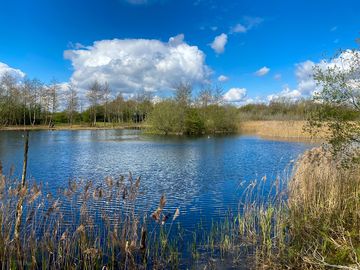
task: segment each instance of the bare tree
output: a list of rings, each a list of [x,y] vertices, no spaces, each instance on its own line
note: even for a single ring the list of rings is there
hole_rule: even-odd
[[[72,127],[74,120],[74,114],[76,113],[78,106],[79,100],[77,94],[77,90],[73,84],[71,84],[68,86],[68,90],[65,96],[66,105],[66,109],[68,117],[69,122]]]
[[[39,92],[39,101],[43,116],[44,120],[44,124],[47,125],[50,123],[51,113],[51,97],[50,92],[48,87],[42,87]]]
[[[41,81],[34,79],[30,80],[32,81],[28,81],[29,99],[28,97],[29,103],[29,109],[28,107],[29,115],[29,120],[32,126],[34,126],[39,115],[40,111],[40,93],[43,91],[44,87]]]
[[[174,86],[175,92],[175,99],[179,105],[185,107],[189,105],[190,105],[191,99],[192,87],[190,83],[179,83]]]
[[[109,121],[108,116],[108,106],[110,98],[111,91],[110,88],[109,84],[106,81],[102,88],[102,96],[104,103],[104,117],[103,122],[104,120],[104,126],[106,121]]]
[[[48,91],[50,102],[51,113],[51,117],[49,123],[49,127],[50,127],[54,125],[53,120],[54,115],[57,110],[58,106],[58,94],[60,86],[59,86],[58,82],[54,79],[53,79],[49,87],[48,86]]]
[[[96,126],[97,108],[98,107],[101,96],[102,88],[100,83],[96,80],[95,80],[90,86],[88,90],[87,96],[90,104],[90,108],[92,113],[93,119],[93,126]]]
[[[223,105],[224,101],[223,97],[224,93],[223,89],[219,85],[215,85],[214,89],[213,90],[213,103],[217,105]]]
[[[201,88],[198,99],[199,105],[203,108],[207,108],[209,104],[211,104],[213,101],[213,91],[211,87],[207,87],[202,89]]]

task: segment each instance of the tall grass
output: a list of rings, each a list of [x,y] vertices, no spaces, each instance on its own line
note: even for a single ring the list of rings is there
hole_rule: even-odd
[[[249,134],[254,134],[263,137],[279,138],[284,139],[304,139],[308,140],[313,139],[319,140],[320,139],[324,139],[327,134],[325,128],[317,133],[316,137],[305,129],[307,129],[307,122],[305,121],[283,120],[285,121],[275,120],[270,120],[268,121],[241,121],[238,126],[238,130],[242,133]]]
[[[272,184],[267,196],[263,196],[266,189],[266,178],[248,184],[240,201],[239,212],[234,216],[229,215],[228,219],[214,226],[208,236],[207,248],[212,251],[220,249],[220,255],[213,251],[212,256],[223,258],[225,254],[229,254],[233,264],[240,264],[247,258],[251,258],[250,263],[254,268],[269,269],[360,269],[360,168],[356,164],[346,167],[342,166],[341,161],[324,148],[320,147],[307,151],[297,162],[290,177],[279,178]]]
[[[45,191],[44,187],[35,183],[27,184],[23,189],[18,181],[4,175],[0,165],[0,263],[2,269],[138,269],[150,265],[161,268],[167,265],[177,266],[177,258],[173,255],[176,249],[168,238],[171,228],[165,229],[164,224],[174,221],[179,215],[178,209],[171,218],[163,213],[166,200],[163,196],[152,220],[145,214],[141,215],[135,212],[135,207],[140,185],[140,178],[133,179],[131,174],[126,178],[122,176],[118,179],[106,178],[103,183],[95,186],[92,181],[69,181],[68,187],[56,195]],[[16,216],[19,201],[22,201],[23,212],[21,226],[16,237]],[[159,242],[160,246],[154,247],[154,242]],[[109,205],[117,207],[109,210]]]
[[[289,236],[291,240],[289,244],[289,257],[297,264],[309,268],[321,268],[332,267],[346,269],[360,269],[360,168],[356,165],[344,168],[340,163],[323,148],[316,148],[306,153],[299,162],[293,179],[290,183],[288,204],[289,208]]]

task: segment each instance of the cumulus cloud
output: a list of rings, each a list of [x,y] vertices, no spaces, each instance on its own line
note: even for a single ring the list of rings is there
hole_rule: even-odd
[[[263,18],[257,17],[245,16],[243,20],[245,22],[243,23],[239,23],[230,28],[230,32],[231,34],[238,33],[245,33],[254,28],[263,22],[264,20]]]
[[[0,77],[1,77],[6,74],[10,74],[10,75],[15,77],[19,79],[24,78],[26,74],[19,69],[17,69],[13,68],[2,62],[0,62]]]
[[[285,87],[281,92],[274,94],[268,95],[267,98],[268,101],[272,101],[277,100],[283,98],[294,101],[299,99],[301,97],[302,93],[298,90],[296,89],[292,90],[288,87]]]
[[[237,104],[245,101],[246,93],[247,95],[247,90],[244,88],[231,88],[230,90],[226,92],[223,96],[224,101],[226,102],[233,103]]]
[[[168,42],[162,42],[158,40],[138,39],[123,39],[103,40],[97,41],[91,46],[79,49],[72,49],[64,52],[64,58],[71,60],[74,71],[71,77],[71,82],[79,88],[85,89],[95,80],[102,82],[108,82],[113,91],[129,94],[139,91],[154,91],[172,89],[175,84],[181,82],[188,82],[194,84],[207,82],[210,71],[209,67],[205,64],[205,54],[196,46],[191,46],[184,41],[184,35],[180,35],[170,38]]]
[[[350,71],[353,59],[360,59],[360,51],[356,51],[346,50],[337,57],[330,61],[322,60],[317,63],[309,60],[299,63],[295,65],[295,73],[297,84],[295,89],[290,89],[287,85],[280,93],[273,94],[268,96],[268,100],[272,100],[283,97],[291,99],[296,100],[302,97],[306,97],[313,96],[315,92],[322,90],[318,88],[316,82],[313,78],[314,72],[314,67],[316,66],[323,70],[330,68],[334,68],[345,71]],[[353,83],[350,79],[348,83]]]
[[[264,76],[269,73],[270,70],[271,69],[265,66],[261,68],[255,72],[255,75],[259,77]]]
[[[228,77],[224,75],[221,75],[217,78],[219,82],[224,82],[229,80],[229,78]]]
[[[240,24],[237,24],[231,28],[231,33],[246,33],[248,29],[243,25],[239,23]]]
[[[295,89],[291,89],[286,85],[283,90],[277,93],[273,94],[267,96],[268,101],[271,101],[282,98],[288,99],[294,101],[299,99],[303,97],[312,95],[316,88],[316,83],[313,79],[313,68],[315,64],[314,62],[308,60],[304,62],[295,65],[295,74],[297,82],[297,86]]]
[[[296,64],[296,68],[295,73],[298,84],[297,89],[302,95],[310,95],[314,92],[316,87],[316,83],[313,78],[313,69],[315,65],[315,63],[309,60],[306,61],[298,64]]]
[[[228,38],[227,34],[223,33],[218,36],[215,37],[214,41],[210,44],[212,49],[218,54],[220,54],[224,52],[226,44],[227,44]]]

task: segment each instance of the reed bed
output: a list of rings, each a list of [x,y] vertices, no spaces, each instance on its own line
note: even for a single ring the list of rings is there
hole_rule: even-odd
[[[334,158],[327,149],[322,147],[306,152],[299,161],[293,178],[289,186],[289,195],[288,204],[289,208],[288,219],[288,225],[290,241],[288,253],[290,261],[306,269],[324,269],[328,268],[349,269],[360,269],[360,169],[358,164],[344,167],[341,161],[341,157]]]
[[[117,179],[106,178],[102,184],[95,186],[92,181],[69,181],[68,187],[56,194],[46,192],[44,186],[35,182],[29,183],[22,188],[20,182],[4,175],[0,165],[0,259],[1,269],[143,269],[150,266],[155,269],[160,269],[170,265],[176,268],[178,264],[177,251],[176,247],[169,238],[172,225],[180,213],[178,208],[172,215],[165,213],[166,197],[161,196],[158,208],[150,216],[137,214],[135,208],[140,186],[140,177],[134,179],[130,173],[128,177],[121,177]],[[21,221],[17,226],[17,219],[19,215],[19,202],[22,202]],[[115,210],[110,207],[118,205]]]
[[[260,121],[262,120],[254,121],[247,121],[241,121],[237,129],[242,133],[249,134],[254,134],[263,137],[271,138],[292,139],[315,139],[320,140],[325,138],[327,133],[325,129],[318,132],[314,138],[314,135],[307,131],[307,122],[303,120],[276,120]]]
[[[319,147],[308,151],[297,161],[291,173],[275,180],[268,189],[267,179],[255,180],[246,185],[243,195],[240,200],[238,213],[233,216],[230,212],[226,220],[214,225],[211,231],[203,233],[209,240],[203,245],[212,252],[207,253],[210,258],[230,259],[234,265],[241,266],[246,260],[250,269],[346,269],[351,270],[360,269],[360,169],[359,164],[343,167],[342,157],[334,157],[327,147]]]

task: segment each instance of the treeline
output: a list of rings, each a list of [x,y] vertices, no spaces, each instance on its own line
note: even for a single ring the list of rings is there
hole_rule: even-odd
[[[145,92],[137,94],[130,99],[125,99],[120,93],[117,97],[112,96],[110,86],[106,83],[92,82],[82,95],[85,100],[79,98],[79,90],[73,85],[67,85],[65,91],[61,85],[54,81],[47,85],[36,79],[24,79],[21,83],[13,76],[6,74],[0,78],[0,126],[28,126],[45,125],[51,127],[57,124],[83,124],[93,126],[103,125],[108,126],[135,124],[145,124],[148,132],[159,134],[201,134],[228,133],[235,132],[240,121],[253,120],[307,120],[314,116],[326,119],[333,116],[342,116],[346,120],[360,119],[359,112],[348,106],[344,105],[325,104],[308,99],[293,101],[285,99],[277,99],[268,103],[250,104],[237,108],[223,102],[223,94],[220,88],[214,88],[210,86],[200,91],[197,96],[192,95],[192,85],[181,83],[174,86],[174,97],[155,102],[151,94]]]
[[[324,118],[328,118],[332,114],[340,115],[349,120],[356,120],[360,118],[359,112],[348,106],[342,105],[328,104],[324,104],[320,102],[316,102],[311,99],[302,99],[295,101],[284,98],[282,98],[271,101],[267,104],[263,103],[255,104],[248,104],[239,108],[239,113],[240,121],[253,120],[302,120],[309,120],[315,116],[319,117],[320,112]]]
[[[21,83],[14,77],[9,74],[6,74],[0,78],[0,126],[41,125],[53,126],[60,123],[77,124],[85,124],[93,126],[103,125],[117,125],[133,123],[138,124],[147,123],[148,132],[166,134],[189,134],[222,133],[234,132],[236,128],[237,111],[235,107],[222,104],[222,93],[219,88],[214,89],[210,87],[201,91],[197,97],[193,98],[192,85],[181,83],[175,86],[175,96],[155,103],[150,93],[139,93],[130,99],[125,99],[121,94],[112,98],[110,86],[106,83],[100,83],[96,81],[90,84],[85,94],[86,100],[80,100],[79,91],[74,85],[68,85],[65,91],[60,84],[54,81],[47,85],[36,79],[24,79]]]
[[[86,94],[86,100],[79,99],[79,90],[73,85],[68,85],[66,90],[62,89],[61,85],[54,80],[49,84],[45,84],[36,79],[25,79],[20,83],[17,78],[8,74],[4,74],[0,79],[0,126],[8,126],[29,125],[33,126],[40,125],[47,125],[51,127],[58,123],[81,124],[85,123],[94,126],[100,123],[110,123],[115,124],[128,123],[132,122],[137,123],[143,122],[153,107],[150,96],[146,94],[139,94],[132,99],[125,100],[121,94],[112,99],[110,88],[107,83],[103,84],[95,81],[88,88]]]

